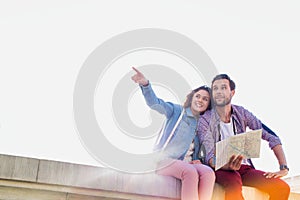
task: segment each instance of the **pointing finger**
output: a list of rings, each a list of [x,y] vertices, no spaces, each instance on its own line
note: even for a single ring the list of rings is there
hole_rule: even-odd
[[[142,73],[134,67],[131,68],[137,73],[140,74]]]

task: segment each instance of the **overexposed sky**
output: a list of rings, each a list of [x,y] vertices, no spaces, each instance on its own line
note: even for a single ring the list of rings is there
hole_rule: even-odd
[[[170,0],[160,1],[131,0],[91,1],[32,1],[11,0],[13,1],[0,1],[0,95],[0,153],[94,165],[100,165],[86,150],[81,143],[75,125],[73,114],[73,93],[78,74],[83,64],[91,53],[104,42],[117,35],[137,29],[146,28],[167,29],[184,35],[200,45],[211,59],[219,72],[228,73],[237,84],[236,94],[232,102],[243,106],[252,112],[279,135],[282,141],[290,169],[290,175],[300,175],[300,163],[297,158],[299,113],[297,83],[299,79],[296,71],[299,66],[300,38],[299,14],[300,4],[297,0],[275,1],[258,1],[244,2],[235,0],[210,2],[193,0],[189,1]],[[96,102],[110,101],[109,90],[114,90],[116,82],[110,84],[109,79],[116,81],[131,70],[131,65],[158,64],[171,67],[184,76],[195,73],[175,56],[161,52],[141,51],[121,58],[105,72],[112,74],[103,76],[103,85],[107,93],[101,93],[101,86],[95,96]],[[110,129],[117,139],[109,138],[112,143],[129,152],[149,147],[151,142],[143,141],[136,141],[129,145],[124,145],[125,136],[119,135],[112,116],[105,116],[106,121],[101,121],[101,103],[95,103],[95,110],[99,125],[103,124],[106,134]],[[132,121],[141,127],[151,123],[151,118],[137,89],[129,102],[128,110]],[[261,158],[253,160],[257,168],[269,171],[278,170],[278,164],[267,143],[262,142]],[[172,92],[157,88],[158,94],[167,100],[176,101]],[[192,88],[204,83],[197,80],[197,76],[191,75],[187,79]]]

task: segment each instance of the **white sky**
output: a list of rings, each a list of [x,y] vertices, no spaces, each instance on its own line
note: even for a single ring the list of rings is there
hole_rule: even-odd
[[[140,28],[158,28],[172,30],[187,36],[199,44],[208,54],[220,72],[228,73],[236,82],[237,88],[233,103],[242,105],[251,111],[280,136],[290,167],[290,176],[300,174],[300,163],[298,157],[298,114],[300,110],[298,103],[298,75],[296,71],[299,66],[300,30],[299,24],[300,14],[300,4],[297,0],[275,1],[266,0],[262,1],[255,0],[248,2],[235,0],[210,2],[197,0],[183,1],[176,0],[152,1],[139,0],[83,1],[54,1],[13,0],[9,1],[0,1],[0,95],[0,153],[95,165],[100,165],[87,152],[81,144],[75,128],[73,117],[73,95],[74,85],[80,68],[91,52],[103,42],[118,34]],[[254,160],[257,168],[272,171],[279,169],[277,162],[266,142],[262,146],[261,158]],[[168,96],[166,91],[162,95]]]

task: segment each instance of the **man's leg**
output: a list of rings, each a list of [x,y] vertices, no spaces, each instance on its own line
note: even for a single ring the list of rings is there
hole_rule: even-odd
[[[181,180],[182,185],[181,192],[181,199],[184,200],[198,200],[198,184],[199,180],[198,178],[199,176],[197,170],[190,164],[186,162],[179,160],[173,160],[170,164],[157,171],[157,174],[162,175],[168,176],[172,176],[176,178]]]
[[[290,191],[290,187],[289,186],[286,182],[279,178],[267,178],[263,175],[265,172],[258,170],[257,170],[250,166],[244,165],[243,164],[239,171],[241,175],[243,183],[243,185],[248,186],[254,187],[269,194],[270,198],[270,200],[287,200],[289,196]]]
[[[242,195],[242,180],[240,175],[237,171],[227,170],[220,170],[222,169],[215,171],[216,177],[216,182],[223,186],[225,190],[225,200],[244,200],[244,199]]]

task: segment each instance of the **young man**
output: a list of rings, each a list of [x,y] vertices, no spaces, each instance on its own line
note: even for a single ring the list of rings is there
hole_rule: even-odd
[[[222,185],[225,190],[225,200],[240,200],[244,199],[242,195],[242,185],[254,187],[269,194],[271,200],[288,200],[290,189],[288,185],[282,180],[280,178],[288,174],[288,170],[286,159],[282,147],[280,139],[269,129],[265,126],[250,112],[243,107],[231,104],[231,100],[235,93],[235,84],[227,74],[220,74],[215,77],[212,82],[212,98],[214,103],[214,107],[211,112],[207,112],[203,118],[199,120],[198,127],[198,134],[205,148],[206,152],[205,160],[213,169],[215,166],[215,143],[231,136],[245,132],[247,127],[253,130],[262,129],[262,139],[268,141],[270,147],[273,151],[279,163],[279,171],[275,172],[263,172],[254,168],[250,159],[243,159],[241,155],[232,156],[227,164],[215,172],[216,176],[216,182]]]

